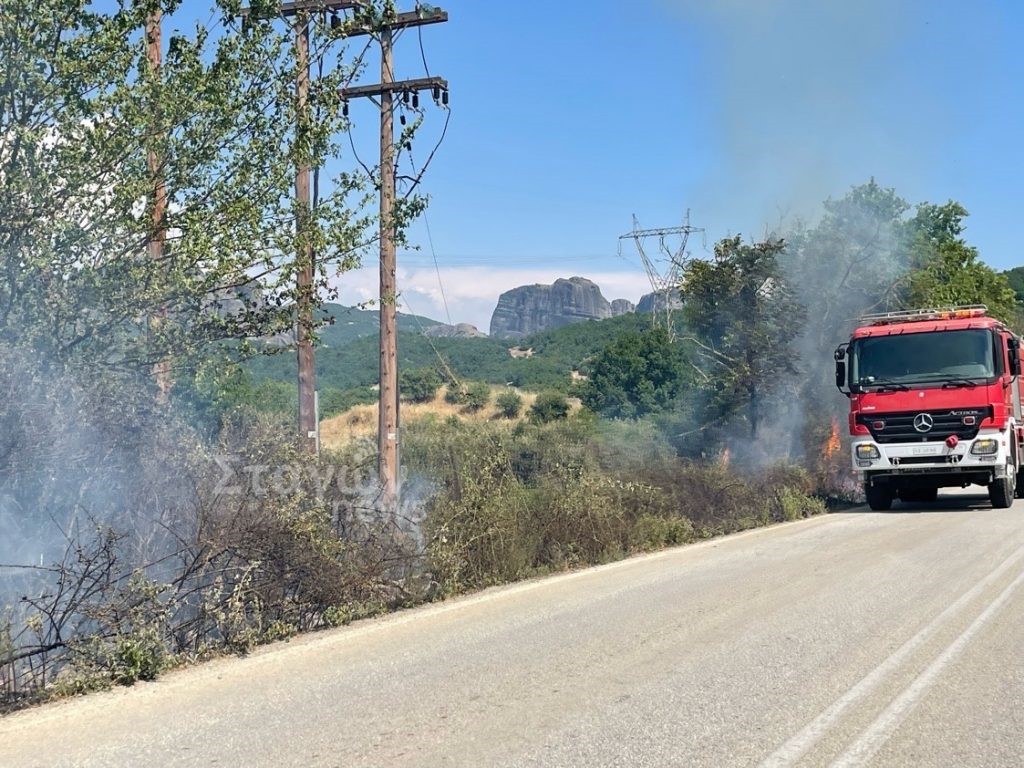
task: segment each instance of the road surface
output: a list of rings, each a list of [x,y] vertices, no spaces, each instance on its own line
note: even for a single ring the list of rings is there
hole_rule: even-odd
[[[227,659],[168,675],[161,680],[0,718],[0,766],[716,766],[800,765],[1021,766],[1024,754],[1024,502],[996,512],[981,498],[960,496],[927,509],[891,513],[849,512],[769,528],[589,570],[518,585],[268,647],[244,659]]]

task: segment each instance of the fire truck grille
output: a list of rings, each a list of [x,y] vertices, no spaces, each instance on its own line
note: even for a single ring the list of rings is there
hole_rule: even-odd
[[[883,414],[877,413],[858,415],[857,423],[867,427],[875,441],[882,444],[908,442],[937,442],[945,440],[955,434],[960,440],[970,440],[975,438],[984,419],[992,417],[992,407],[988,407],[946,410],[932,410]]]

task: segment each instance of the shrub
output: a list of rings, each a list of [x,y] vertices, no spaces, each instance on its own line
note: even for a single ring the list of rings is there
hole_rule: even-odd
[[[491,390],[488,384],[481,382],[475,382],[467,387],[464,401],[466,409],[471,412],[476,412],[481,410],[489,404],[491,397]]]
[[[552,392],[540,394],[530,410],[530,418],[534,423],[543,424],[567,418],[570,409],[568,401],[564,394]]]
[[[466,403],[467,391],[464,385],[456,383],[449,383],[446,389],[444,396],[445,402],[452,405],[462,405]]]
[[[510,389],[499,394],[496,400],[496,405],[501,416],[508,419],[514,419],[518,417],[522,411],[523,399],[518,393]]]
[[[166,652],[162,638],[153,630],[147,630],[135,634],[118,638],[114,650],[111,670],[114,681],[123,685],[129,685],[138,681],[153,681],[166,665]]]
[[[117,474],[100,473],[102,488],[62,481],[57,471],[31,472],[27,459],[47,468],[84,465],[93,442],[59,439],[76,420],[95,426],[86,435],[102,434],[121,418],[125,400],[112,397],[101,409],[85,398],[33,402],[8,414],[18,428],[0,433],[12,449],[4,454],[11,470],[26,478],[23,507],[73,509],[83,494],[112,506],[103,519],[79,518],[66,550],[47,554],[56,565],[29,571],[18,583],[0,581],[0,594],[24,595],[0,621],[0,658],[19,658],[2,672],[17,684],[0,691],[0,710],[52,680],[57,691],[76,692],[152,678],[167,666],[222,650],[243,652],[262,643],[449,594],[560,569],[608,561],[629,552],[649,550],[764,523],[798,518],[824,511],[809,473],[786,465],[742,475],[743,461],[732,467],[681,460],[652,420],[605,422],[586,411],[568,420],[566,397],[548,393],[526,419],[510,427],[483,420],[435,419],[411,423],[405,434],[405,460],[412,478],[430,478],[430,489],[411,489],[404,497],[418,505],[394,517],[378,511],[373,455],[361,442],[316,459],[306,456],[291,436],[290,418],[240,411],[224,421],[213,438],[204,439],[169,416],[149,415],[138,435],[120,434]],[[34,519],[11,516],[0,505],[0,552],[13,541],[36,545],[19,531]],[[158,525],[147,528],[133,511],[153,507],[163,511]],[[20,367],[12,366],[4,389],[16,393]],[[50,439],[39,440],[28,424],[43,424]],[[271,467],[257,479],[242,468]],[[226,486],[225,469],[216,459],[231,459]],[[287,483],[295,471],[303,482]]]
[[[809,494],[811,477],[800,469],[782,466],[744,476],[724,465],[691,462],[678,457],[654,424],[643,421],[607,422],[592,418],[576,418],[541,424],[521,421],[511,432],[491,422],[463,422],[457,425],[411,426],[407,433],[406,456],[411,470],[433,477],[440,491],[428,504],[425,530],[429,568],[444,595],[558,569],[604,562],[627,553],[677,545],[705,537],[824,512],[823,503]]]
[[[631,550],[642,551],[683,544],[693,541],[696,537],[693,525],[689,519],[679,516],[671,516],[667,517],[650,514],[644,514],[634,524],[630,533]]]
[[[402,398],[414,403],[423,403],[433,401],[442,382],[436,371],[430,368],[421,368],[403,371],[400,377],[400,390]]]

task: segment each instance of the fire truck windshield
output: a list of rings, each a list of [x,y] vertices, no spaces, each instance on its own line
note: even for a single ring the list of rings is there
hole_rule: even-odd
[[[984,329],[928,332],[860,338],[851,345],[851,383],[858,389],[865,387],[918,384],[939,384],[953,380],[986,380],[995,376],[994,346],[991,332]]]

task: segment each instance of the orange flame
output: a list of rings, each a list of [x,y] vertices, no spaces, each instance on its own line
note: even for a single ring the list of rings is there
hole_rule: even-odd
[[[841,450],[841,444],[839,422],[838,418],[833,416],[830,436],[824,447],[824,451],[826,459],[831,459],[835,454]]]
[[[720,465],[724,468],[728,468],[730,461],[730,449],[726,447],[720,456],[719,461]]]

